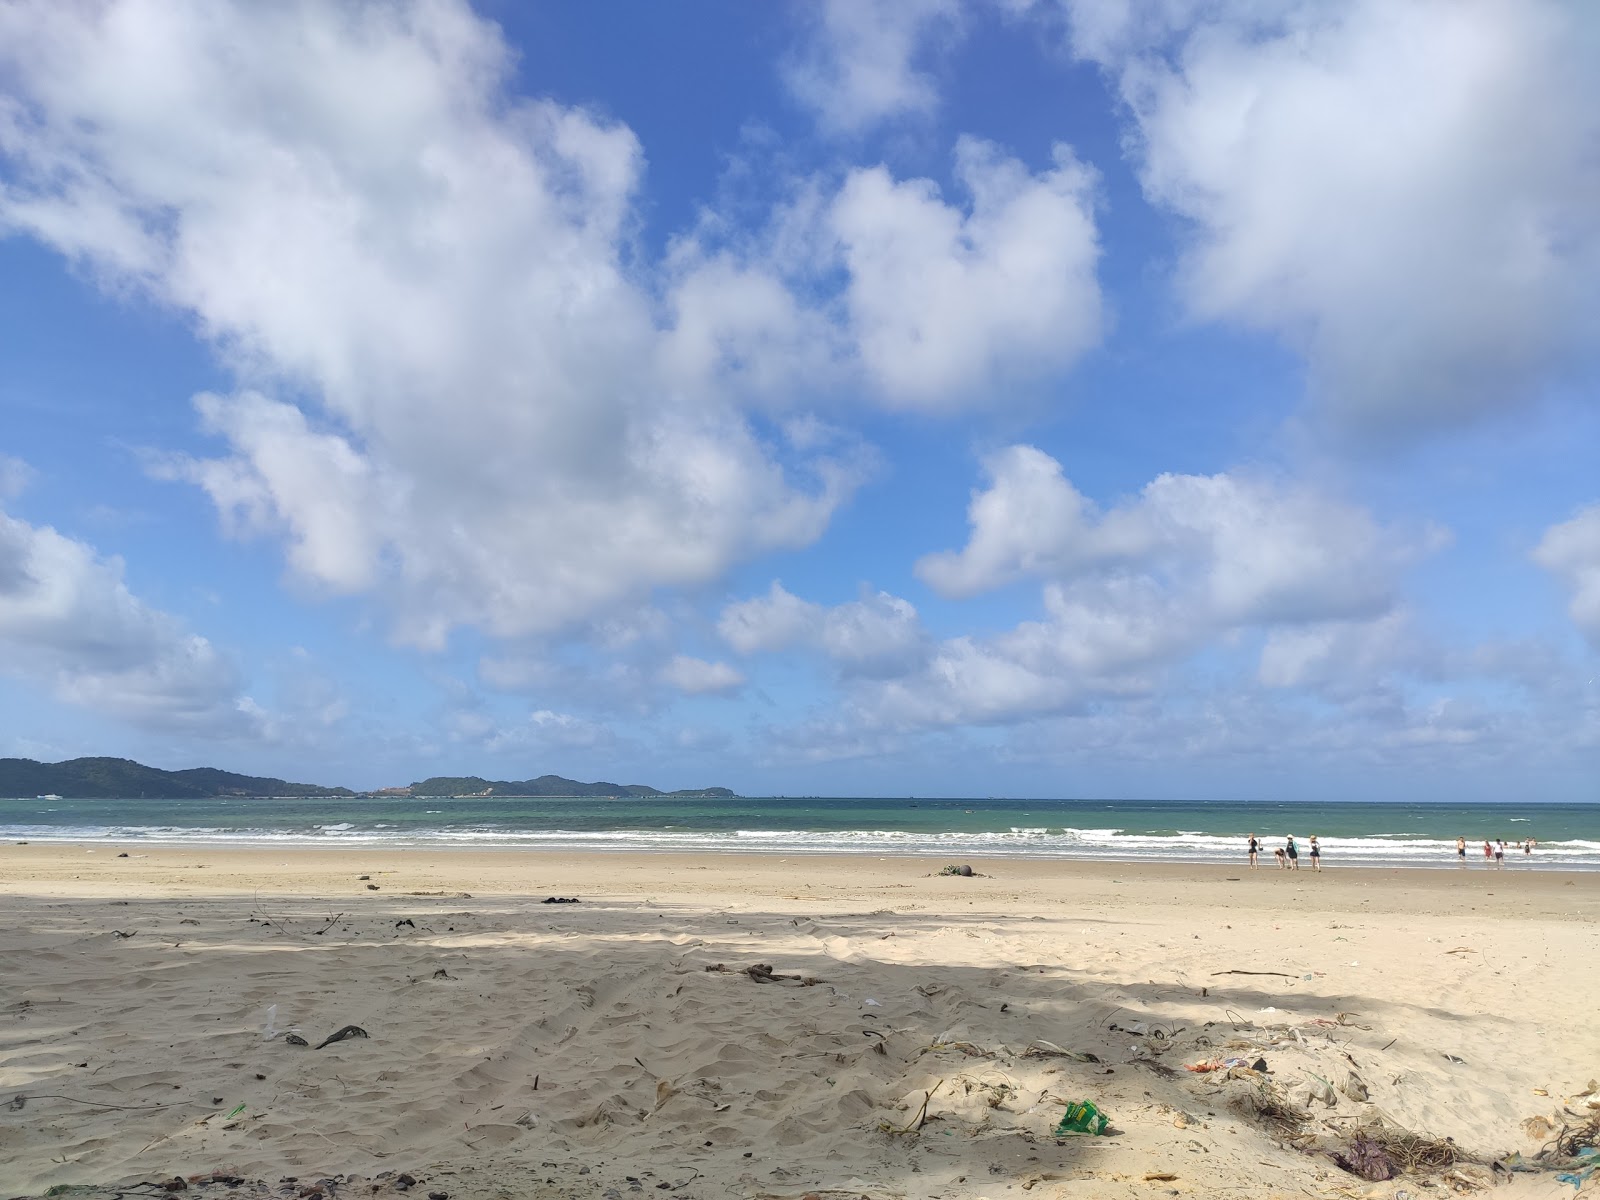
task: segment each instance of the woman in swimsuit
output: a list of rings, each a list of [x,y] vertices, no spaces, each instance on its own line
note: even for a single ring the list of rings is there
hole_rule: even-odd
[[[1259,843],[1256,836],[1253,832],[1249,837],[1248,846],[1248,858],[1250,869],[1257,869],[1257,859],[1259,848]]]
[[[1291,835],[1287,837],[1285,849],[1287,857],[1292,865],[1293,870],[1298,870],[1298,851],[1293,836]]]
[[[1317,835],[1312,835],[1309,839],[1309,852],[1314,870],[1320,872],[1320,848]]]

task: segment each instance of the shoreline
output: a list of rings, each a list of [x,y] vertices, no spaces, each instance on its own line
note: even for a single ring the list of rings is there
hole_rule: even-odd
[[[1243,897],[1256,885],[1318,889],[1333,900],[1351,890],[1378,891],[1389,901],[1414,894],[1414,904],[1440,895],[1491,894],[1506,902],[1517,897],[1557,900],[1596,893],[1593,871],[1483,867],[1353,866],[1283,870],[1265,862],[1259,866],[1173,861],[1118,861],[1018,855],[962,858],[976,873],[972,879],[940,874],[951,860],[924,855],[862,852],[845,854],[715,851],[554,850],[499,847],[154,846],[149,844],[52,842],[0,845],[0,894],[24,895],[28,884],[43,884],[60,894],[71,894],[69,883],[86,885],[85,896],[132,886],[150,895],[257,890],[367,891],[359,875],[369,874],[379,883],[376,890],[465,891],[516,897],[563,889],[626,895],[661,889],[787,895],[812,882],[844,895],[865,896],[935,879],[979,897],[1023,886],[1061,900],[1101,886],[1226,885],[1229,896]],[[867,863],[877,882],[862,882]]]
[[[623,858],[781,859],[853,861],[903,859],[949,863],[1036,864],[1077,869],[1091,867],[1137,867],[1250,870],[1241,850],[1238,862],[1199,855],[1130,855],[1124,858],[1102,853],[1016,850],[997,853],[962,847],[936,849],[874,845],[848,849],[784,846],[767,849],[747,845],[641,848],[636,846],[521,844],[435,840],[334,841],[323,838],[262,840],[168,840],[118,837],[37,835],[0,841],[0,854],[15,849],[110,852],[142,857],[157,853],[295,855],[456,855]],[[1323,874],[1377,872],[1509,875],[1514,873],[1590,877],[1600,874],[1600,865],[1553,862],[1538,855],[1507,854],[1504,867],[1491,865],[1477,853],[1469,853],[1464,866],[1452,852],[1433,860],[1398,863],[1352,862],[1348,857],[1325,853]],[[1257,873],[1280,871],[1269,852],[1263,852]],[[1302,852],[1300,874],[1315,874],[1308,855]]]

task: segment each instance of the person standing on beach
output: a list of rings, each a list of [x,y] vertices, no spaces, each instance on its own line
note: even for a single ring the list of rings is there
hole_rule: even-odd
[[[1286,842],[1285,851],[1291,865],[1291,869],[1295,870],[1299,870],[1298,857],[1298,851],[1293,835],[1288,835]]]
[[[1490,841],[1486,839],[1483,844],[1483,855],[1487,866],[1492,861],[1493,855],[1493,848]]]
[[[1458,862],[1461,867],[1465,868],[1467,864],[1466,855],[1466,844],[1463,836],[1459,836],[1456,840],[1456,850],[1458,857]]]
[[[1495,850],[1495,859],[1497,868],[1504,869],[1505,849],[1505,843],[1503,839],[1497,843]]]
[[[1248,857],[1249,865],[1252,870],[1257,869],[1257,862],[1259,847],[1259,842],[1256,835],[1253,833],[1249,836],[1248,847]]]
[[[1319,872],[1321,871],[1320,861],[1321,853],[1317,835],[1311,835],[1309,839],[1309,852],[1314,871]]]

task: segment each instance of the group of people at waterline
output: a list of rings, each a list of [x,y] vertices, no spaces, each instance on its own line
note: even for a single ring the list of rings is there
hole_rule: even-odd
[[[1486,866],[1492,862],[1496,867],[1503,868],[1507,853],[1507,843],[1502,839],[1494,843],[1485,839],[1482,845],[1482,851]],[[1456,851],[1459,866],[1466,867],[1468,860],[1468,849],[1465,837],[1458,837],[1456,841]],[[1526,857],[1530,856],[1536,843],[1534,839],[1528,838],[1518,843],[1513,843],[1511,847],[1512,852],[1520,848]]]
[[[1294,837],[1289,835],[1284,846],[1275,848],[1273,853],[1279,869],[1300,870],[1299,851]],[[1312,870],[1321,871],[1321,850],[1318,837],[1312,834],[1308,841],[1308,849]],[[1251,833],[1248,842],[1248,856],[1251,869],[1258,868],[1258,855],[1261,849],[1261,843],[1256,834]]]
[[[1274,849],[1273,853],[1279,869],[1300,870],[1299,852],[1294,835],[1286,838],[1285,845]],[[1507,843],[1503,840],[1492,842],[1486,839],[1483,843],[1483,854],[1486,864],[1492,863],[1503,869],[1507,852]],[[1321,871],[1321,849],[1317,835],[1311,835],[1308,840],[1308,849],[1313,871]],[[1255,833],[1251,833],[1248,840],[1248,858],[1251,869],[1257,869],[1262,843]],[[1455,841],[1459,865],[1467,866],[1467,844],[1465,838],[1459,836]],[[1512,845],[1512,850],[1521,849],[1525,856],[1531,856],[1536,841],[1529,838]]]

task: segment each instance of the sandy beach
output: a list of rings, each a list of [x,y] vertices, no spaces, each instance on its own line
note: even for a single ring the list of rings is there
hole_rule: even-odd
[[[620,1197],[668,1191],[684,1197],[1315,1196],[1443,1195],[1490,1185],[1506,1196],[1571,1194],[1552,1174],[1496,1170],[1509,1152],[1532,1159],[1561,1129],[1600,1113],[1600,1025],[1591,1018],[1600,970],[1600,877],[1523,870],[1326,871],[973,860],[974,878],[938,874],[945,863],[923,859],[132,848],[54,844],[0,847],[0,1196],[36,1196],[69,1184],[92,1196],[183,1177],[190,1195]],[[1462,1161],[1372,1182],[1334,1164],[1356,1128],[1377,1123],[1441,1144]],[[1112,1119],[1109,1136],[1052,1136],[1068,1101],[1091,1100]],[[367,1033],[316,1047],[350,1024]]]

